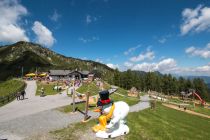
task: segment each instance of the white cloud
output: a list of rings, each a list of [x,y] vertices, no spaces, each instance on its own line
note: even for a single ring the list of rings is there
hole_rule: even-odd
[[[101,63],[103,63],[103,61],[99,58],[98,58],[94,61]]]
[[[193,71],[198,72],[203,72],[210,73],[210,65],[205,65],[207,66],[202,66],[195,68],[195,70]]]
[[[161,61],[167,57],[164,56],[162,56],[158,59]]]
[[[146,53],[142,53],[137,56],[133,57],[130,58],[130,61],[135,62],[142,61],[148,59],[149,60],[153,60],[155,57],[154,52],[149,50],[149,48]]]
[[[99,37],[94,36],[90,38],[87,38],[81,37],[77,40],[84,42],[82,43],[89,43],[94,41],[98,41],[99,39]]]
[[[210,63],[206,64],[208,65],[193,67],[178,67],[177,64],[176,60],[175,60],[172,58],[167,58],[155,63],[148,63],[144,62],[139,64],[136,64],[130,67],[126,67],[133,70],[146,71],[146,72],[153,71],[158,71],[162,73],[167,73],[183,75],[196,75],[200,76],[204,75],[206,76],[210,76]]]
[[[91,17],[92,16],[88,15],[86,17],[86,23],[88,24],[92,22]]]
[[[137,46],[129,48],[128,50],[124,52],[124,55],[128,55],[135,51],[137,49],[141,47],[141,45],[137,45]]]
[[[166,34],[160,37],[154,36],[155,40],[156,38],[158,42],[162,44],[166,43],[168,40],[169,39],[172,37],[172,34]]]
[[[144,62],[144,63],[134,65],[132,68],[132,70],[146,71],[147,72],[152,71],[156,71],[157,70],[156,65],[158,64],[154,63],[148,63]]]
[[[195,51],[196,49],[196,48],[192,46],[188,48],[184,51],[187,53],[191,53]]]
[[[57,13],[57,11],[55,9],[53,15],[50,16],[50,19],[55,22],[57,22],[60,17],[61,19],[61,15]]]
[[[165,72],[173,70],[175,67],[176,69],[177,64],[175,60],[171,58],[166,58],[168,59],[164,59],[158,63],[157,68],[157,69],[161,71],[165,71]]]
[[[85,20],[87,24],[89,24],[93,22],[97,21],[98,18],[90,15],[86,15],[86,20]]]
[[[130,62],[125,62],[124,65],[125,67],[130,69],[134,64]]]
[[[87,57],[83,57],[80,59],[84,60],[88,60],[88,58]]]
[[[182,15],[183,19],[183,23],[180,28],[181,30],[181,34],[184,35],[185,35],[190,32],[199,32],[207,30],[209,30],[210,26],[210,7],[204,7],[201,5],[199,5],[194,9],[187,8],[183,10]]]
[[[27,9],[23,6],[20,4],[19,4],[17,0],[1,0],[0,3],[0,42],[8,42],[13,43],[19,41],[29,41],[29,38],[26,36],[25,31],[24,29],[20,27],[21,18],[26,15],[28,14]]]
[[[165,59],[157,63],[148,63],[144,62],[144,63],[134,65],[132,68],[134,70],[147,71],[145,72],[154,71],[159,71],[165,73],[167,73],[176,68],[176,64],[177,65],[175,60],[171,58],[166,58],[168,59]]]
[[[45,26],[40,22],[39,21],[35,21],[33,26],[32,29],[36,35],[37,36],[36,41],[38,43],[43,45],[47,47],[51,47],[55,42],[56,41],[52,34],[52,32]]]
[[[181,68],[177,67],[175,71],[171,71],[174,73],[182,75],[190,75],[205,76],[210,76],[210,66],[209,64],[207,65],[195,67]]]
[[[113,69],[117,69],[118,68],[119,70],[119,65],[117,64],[108,63],[107,65],[106,63],[107,66]]]
[[[167,39],[163,37],[164,38],[159,39],[158,42],[162,44],[164,44],[167,40]]]
[[[185,50],[186,53],[192,56],[198,56],[206,59],[209,58],[210,58],[210,44],[208,43],[205,48],[196,48],[192,46],[190,47]]]
[[[209,42],[206,46],[207,49],[210,49],[210,44]]]

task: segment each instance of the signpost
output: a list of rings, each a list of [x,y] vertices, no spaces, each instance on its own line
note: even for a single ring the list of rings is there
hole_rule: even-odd
[[[73,112],[75,112],[75,90],[74,81],[73,84]]]
[[[84,122],[86,122],[89,118],[88,113],[89,101],[89,97],[90,95],[89,90],[86,95],[86,102],[85,109]]]

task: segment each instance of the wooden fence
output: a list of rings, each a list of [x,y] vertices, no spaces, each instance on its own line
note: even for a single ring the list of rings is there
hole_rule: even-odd
[[[21,91],[25,90],[26,84],[25,82],[24,85],[19,89],[15,92],[13,93],[8,94],[10,95],[2,96],[0,98],[0,106],[1,106],[10,102],[16,98],[17,92],[21,92]]]

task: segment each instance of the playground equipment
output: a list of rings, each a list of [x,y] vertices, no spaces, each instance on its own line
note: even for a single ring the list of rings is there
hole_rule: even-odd
[[[129,96],[134,97],[138,97],[139,95],[139,93],[135,87],[132,87],[129,92],[128,95]]]
[[[76,106],[75,111],[77,111],[84,115],[85,117],[84,121],[85,120],[87,120],[91,118],[92,117],[87,114],[85,114],[87,113],[82,111],[77,107]]]
[[[202,105],[205,105],[205,101],[198,95],[194,89],[189,89],[188,92],[186,92],[182,91],[181,93],[182,97],[185,97],[186,98],[192,95],[197,97],[200,101]]]
[[[126,124],[125,119],[128,114],[129,110],[129,108],[128,104],[122,101],[115,102],[115,103],[109,99],[109,94],[110,94],[108,90],[103,91],[99,92],[100,99],[97,103],[98,109],[95,110],[95,112],[99,112],[101,114],[99,118],[99,124],[96,125],[92,128],[95,133],[96,133],[96,137],[103,138],[112,138],[127,134],[129,133],[129,128]],[[108,123],[107,125],[108,121],[110,121],[109,124]]]
[[[193,93],[193,95],[195,95],[200,101],[203,106],[205,105],[205,101],[196,93]]]
[[[89,100],[89,96],[90,94],[91,93],[87,92],[87,95],[85,107],[85,112],[81,111],[77,106],[75,109],[75,93],[74,91],[73,98],[73,104],[72,102],[73,108],[73,112],[76,112],[77,111],[84,115],[84,120],[83,118],[82,122],[86,122],[92,117],[88,115]]]
[[[151,98],[159,100],[164,101],[164,102],[168,100],[167,99],[156,95],[150,95]]]
[[[93,106],[92,107],[97,105],[98,100],[99,96],[97,95],[93,95],[95,96],[90,96],[89,99],[89,106]],[[85,101],[86,101],[86,94],[83,94],[76,92],[77,97],[82,100]],[[112,88],[108,90],[110,95],[118,90],[116,89],[118,88]]]
[[[150,97],[156,100],[164,101],[164,102],[168,101],[168,99],[160,93],[159,93],[155,91],[148,91],[149,95],[149,97]]]
[[[187,98],[188,97],[192,95],[192,92],[187,93],[183,91],[181,92],[180,92],[182,96]]]

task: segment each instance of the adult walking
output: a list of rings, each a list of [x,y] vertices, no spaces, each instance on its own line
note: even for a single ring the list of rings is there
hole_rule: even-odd
[[[21,93],[19,92],[17,92],[16,97],[17,100],[20,100]]]
[[[24,89],[23,91],[21,91],[22,100],[26,99],[25,98],[25,95],[26,93]]]

